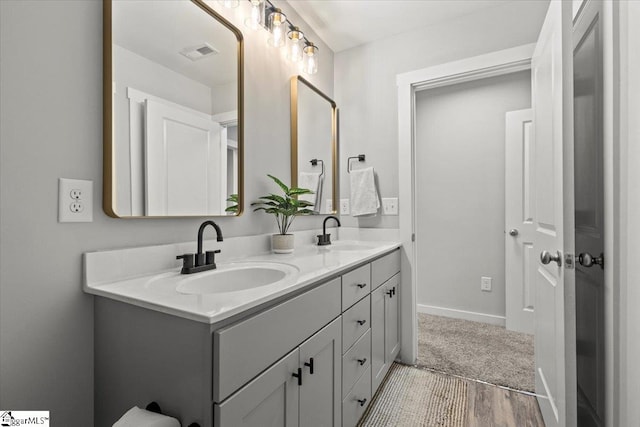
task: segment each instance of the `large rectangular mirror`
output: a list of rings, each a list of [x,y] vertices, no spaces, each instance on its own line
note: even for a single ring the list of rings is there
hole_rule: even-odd
[[[241,32],[200,0],[168,0],[151,2],[147,0],[104,0],[104,187],[103,204],[105,212],[112,217],[167,217],[236,215],[242,213],[243,199],[243,44]]]
[[[311,189],[315,194],[300,196],[314,204],[313,210],[319,214],[331,214],[336,212],[338,194],[337,189],[337,154],[338,150],[337,129],[337,110],[335,102],[301,76],[294,76],[291,80],[291,174],[292,186]]]

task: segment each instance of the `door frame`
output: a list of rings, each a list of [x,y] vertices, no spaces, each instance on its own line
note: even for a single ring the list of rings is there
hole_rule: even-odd
[[[411,364],[416,363],[418,346],[417,305],[417,285],[418,281],[416,236],[417,230],[416,192],[415,133],[415,111],[416,93],[423,90],[488,78],[530,69],[532,55],[535,47],[535,43],[498,51],[400,74],[396,78],[398,89],[398,99],[399,199],[407,202],[399,204],[399,230],[403,248],[401,281],[403,291],[400,295],[401,325],[401,346],[400,357],[403,362]]]

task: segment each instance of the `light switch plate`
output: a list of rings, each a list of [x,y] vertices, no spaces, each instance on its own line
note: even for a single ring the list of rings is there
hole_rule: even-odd
[[[382,201],[383,215],[398,215],[398,198],[383,198]]]
[[[89,180],[83,180],[59,178],[59,185],[58,222],[92,222],[93,218],[93,182]]]

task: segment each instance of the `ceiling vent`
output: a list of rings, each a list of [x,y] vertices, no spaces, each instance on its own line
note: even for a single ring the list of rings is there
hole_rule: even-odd
[[[196,61],[206,57],[214,55],[220,52],[207,43],[202,43],[204,44],[200,45],[183,49],[180,53],[184,56],[193,61]]]

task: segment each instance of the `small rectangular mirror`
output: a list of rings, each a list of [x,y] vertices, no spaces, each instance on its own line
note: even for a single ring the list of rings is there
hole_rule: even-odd
[[[243,204],[243,43],[240,31],[200,0],[172,0],[153,2],[142,0],[104,0],[104,211],[112,217],[171,217],[239,215]]]
[[[314,195],[305,195],[299,197],[314,203],[314,211],[320,214],[335,214],[338,203],[337,180],[337,154],[338,150],[337,129],[337,108],[335,102],[301,76],[294,76],[291,80],[291,174],[292,186],[296,187],[307,188],[314,191]]]

